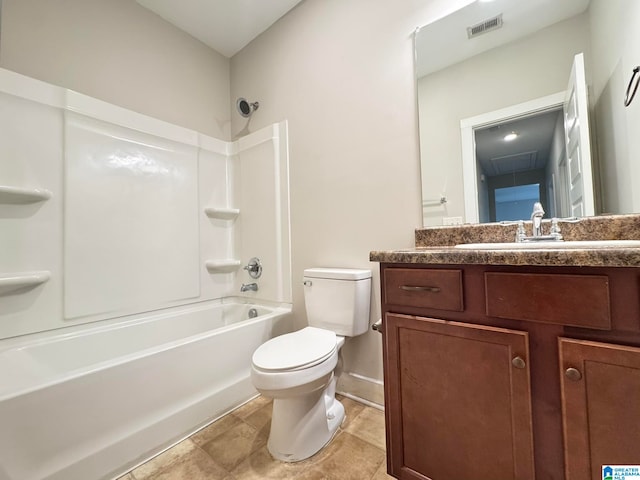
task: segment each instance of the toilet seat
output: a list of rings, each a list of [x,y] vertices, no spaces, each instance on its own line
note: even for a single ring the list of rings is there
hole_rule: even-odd
[[[254,367],[266,372],[291,371],[307,369],[324,362],[335,353],[337,346],[336,334],[332,331],[311,327],[307,327],[298,331],[273,338],[261,345],[254,353],[252,359]]]

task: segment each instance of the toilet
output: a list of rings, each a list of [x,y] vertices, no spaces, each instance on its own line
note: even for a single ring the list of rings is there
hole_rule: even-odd
[[[251,376],[254,387],[264,396],[273,398],[273,406],[271,428],[267,446],[273,458],[287,462],[301,461],[317,453],[331,440],[345,418],[344,406],[335,398],[336,381],[339,374],[339,352],[347,337],[359,336],[368,330],[371,286],[371,271],[362,269],[326,268],[311,268],[304,271],[304,297],[309,326],[295,332],[276,337],[262,344],[253,354]]]

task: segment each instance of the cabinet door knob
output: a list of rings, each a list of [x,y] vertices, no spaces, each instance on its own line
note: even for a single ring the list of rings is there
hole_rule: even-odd
[[[516,356],[516,357],[512,359],[512,365],[516,368],[520,369],[524,369],[526,367],[526,363],[524,359],[522,357],[518,356]]]
[[[572,367],[566,369],[565,374],[565,375],[568,379],[573,381],[577,381],[581,380],[582,376],[581,372],[577,369]]]

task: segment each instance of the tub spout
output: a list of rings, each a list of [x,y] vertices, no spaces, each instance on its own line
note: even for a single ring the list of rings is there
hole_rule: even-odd
[[[251,283],[247,284],[242,284],[240,291],[242,292],[253,291],[258,291],[258,287],[257,283]]]

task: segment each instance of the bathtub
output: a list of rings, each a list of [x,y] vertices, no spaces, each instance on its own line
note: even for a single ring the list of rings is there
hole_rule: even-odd
[[[242,303],[238,300],[222,300],[151,313],[112,323],[0,341],[0,480],[89,480],[114,478],[173,444],[256,395],[250,380],[251,354],[261,343],[288,328],[290,306],[272,306]],[[250,319],[248,311],[255,308],[259,316]]]

